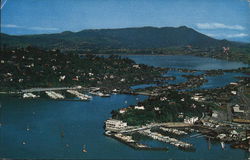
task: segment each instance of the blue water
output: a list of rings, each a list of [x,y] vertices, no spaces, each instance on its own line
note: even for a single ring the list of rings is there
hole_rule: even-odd
[[[1,138],[0,145],[0,157],[13,158],[59,158],[108,159],[191,159],[197,158],[202,159],[244,159],[248,156],[243,150],[235,150],[228,147],[223,152],[220,148],[220,144],[215,144],[210,151],[207,148],[207,143],[205,139],[184,138],[185,141],[189,141],[196,146],[197,152],[184,152],[164,143],[155,141],[151,141],[145,142],[153,146],[164,146],[169,148],[169,152],[161,151],[137,151],[113,139],[103,135],[103,121],[110,117],[110,113],[112,109],[117,109],[131,104],[135,104],[137,98],[142,101],[146,96],[113,95],[109,98],[94,97],[92,101],[87,102],[42,100],[25,100],[12,97],[0,96],[0,101],[2,105],[1,112],[1,119],[2,127],[0,127]],[[86,145],[87,153],[81,152],[83,144]],[[61,137],[62,129],[64,132],[64,138]],[[26,142],[25,146],[21,142]],[[123,103],[127,100],[128,104]],[[28,132],[27,127],[31,129]],[[68,143],[69,147],[65,147]]]
[[[156,84],[142,84],[138,85],[132,86],[130,88],[135,90],[136,89],[140,89],[150,87],[154,87],[158,85]]]
[[[129,55],[127,56],[123,56],[134,60],[137,63],[142,64],[146,64],[152,66],[158,67],[175,68],[181,68],[193,70],[200,70],[202,71],[197,71],[193,73],[186,72],[182,72],[177,70],[171,70],[167,72],[164,76],[175,76],[176,78],[175,80],[171,80],[165,81],[169,84],[176,84],[183,83],[187,81],[187,78],[181,76],[184,75],[199,75],[203,73],[202,69],[203,70],[225,69],[223,70],[232,69],[236,69],[242,67],[248,67],[250,66],[241,62],[235,62],[204,57],[190,56],[174,56],[170,55],[166,56],[158,56],[149,55],[145,56],[141,55]],[[239,73],[225,73],[225,75],[212,76],[208,76],[205,78],[209,81],[204,84],[204,85],[199,88],[202,89],[207,89],[212,88],[223,87],[231,82],[234,82],[238,80],[234,77],[246,75]],[[149,84],[147,85],[141,85],[133,86],[137,89],[138,88],[144,88],[152,86],[157,86],[154,84]]]
[[[117,154],[113,155],[114,152],[120,152],[120,155],[125,155],[131,150],[127,146],[122,144],[117,141],[103,135],[103,129],[104,121],[111,116],[110,112],[114,109],[125,107],[131,104],[135,104],[137,101],[136,99],[142,100],[146,98],[145,96],[113,95],[109,98],[94,97],[92,101],[87,102],[75,101],[69,101],[37,100],[25,100],[12,97],[0,96],[1,107],[2,106],[0,111],[1,115],[1,124],[0,131],[1,135],[0,142],[0,157],[15,158],[87,158],[114,158],[121,157]],[[82,153],[82,146],[85,144],[88,151],[87,153]],[[61,137],[61,132],[64,131],[64,138]],[[67,143],[70,147],[65,147]],[[29,131],[25,130],[30,127]],[[26,141],[25,145],[21,144]],[[127,100],[127,104],[123,103]]]
[[[229,144],[227,144],[226,143],[224,151],[221,147],[220,143],[213,144],[215,143],[211,143],[211,147],[209,151],[208,146],[208,141],[203,137],[195,138],[197,137],[190,137],[192,134],[189,135],[181,138],[177,138],[185,142],[192,143],[195,147],[195,152],[188,152],[182,151],[178,149],[174,146],[170,144],[165,143],[154,140],[149,139],[147,140],[142,140],[141,142],[148,145],[156,147],[165,147],[169,149],[168,154],[172,155],[172,159],[200,159],[205,160],[203,159],[216,160],[227,159],[231,160],[235,160],[246,159],[250,156],[249,154],[237,149],[231,149]]]
[[[205,80],[206,79],[209,81],[203,84],[205,85],[203,85],[198,88],[203,89],[218,88],[223,87],[231,83],[232,82],[236,82],[240,79],[235,78],[238,77],[244,77],[242,76],[247,77],[245,76],[249,77],[248,75],[241,73],[234,73],[228,72],[230,73],[225,72],[223,75],[211,76],[205,76]]]
[[[204,72],[200,71],[197,71],[192,73],[188,72],[183,72],[176,70],[171,70],[167,72],[164,76],[173,76],[177,78],[174,80],[170,80],[166,82],[169,84],[176,84],[185,83],[187,80],[187,78],[182,76],[185,75],[200,75]]]
[[[221,75],[209,76],[205,76],[205,80],[206,79],[209,81],[204,83],[204,84],[197,88],[195,89],[205,89],[220,88],[225,86],[231,83],[232,82],[236,82],[240,79],[237,79],[237,77],[248,77],[250,76],[242,73],[230,72],[225,72],[225,73]],[[183,75],[199,75],[205,73],[201,71],[193,72],[194,73],[187,72],[183,72],[176,70],[171,70],[162,76],[173,76],[177,78],[174,80],[168,80],[166,81],[166,85],[168,84],[172,85],[173,84],[178,85],[176,84],[184,83],[188,80],[187,79],[186,77],[183,77]],[[131,89],[138,89],[138,88],[142,89],[144,88],[157,86],[157,84],[142,84],[140,85],[132,86]],[[162,85],[164,85],[163,83]]]
[[[207,141],[203,138],[196,138],[184,137],[183,140],[194,144],[197,150],[196,152],[184,152],[173,147],[173,146],[160,142],[149,140],[143,142],[158,147],[163,146],[169,147],[169,151],[141,151],[135,150],[113,139],[103,135],[103,122],[111,116],[110,112],[114,109],[125,107],[131,104],[134,104],[147,98],[146,96],[118,95],[113,95],[108,98],[94,97],[92,101],[85,102],[79,101],[57,101],[41,99],[30,100],[26,100],[13,97],[0,95],[0,148],[0,158],[41,158],[88,159],[209,159],[247,159],[250,155],[242,150],[232,149],[227,145],[226,150],[221,150],[220,144],[213,144],[211,150],[207,150]],[[152,58],[157,61],[151,63],[161,64],[161,67],[171,66],[181,67],[181,64],[190,69],[198,69],[200,62],[183,62],[179,63],[178,60],[183,59],[190,59],[190,55],[186,58],[176,56],[175,60],[171,56],[172,61],[166,61],[166,59],[158,56]],[[231,82],[231,73],[227,73],[216,78],[212,77],[207,77],[209,81],[204,88],[211,86],[217,86],[217,83],[224,84]],[[231,62],[222,62],[219,60],[210,60],[216,64],[231,64],[240,67],[244,66]],[[170,75],[182,75],[174,70],[173,72],[166,73]],[[178,76],[174,83],[182,82],[181,76]],[[86,145],[87,153],[82,152],[83,145]],[[210,63],[208,68],[214,68],[212,63]],[[146,57],[144,59],[146,64],[149,62]],[[64,137],[60,136],[62,131],[64,132]],[[228,69],[228,65],[224,66]],[[31,129],[28,132],[27,128]],[[24,142],[27,144],[22,144]]]
[[[139,55],[129,55],[125,57],[128,57],[136,62],[136,63],[145,64],[157,67],[174,68],[181,68],[197,70],[204,70],[223,69],[236,69],[242,67],[248,67],[249,65],[239,62],[235,62],[210,58],[201,57],[193,56],[181,56],[183,55],[178,56],[174,56],[170,55],[166,56],[153,56],[149,55],[145,56]]]

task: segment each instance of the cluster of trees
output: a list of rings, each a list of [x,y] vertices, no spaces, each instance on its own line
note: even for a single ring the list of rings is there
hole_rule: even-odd
[[[154,97],[156,98],[151,98],[144,101],[138,103],[138,106],[144,106],[145,110],[134,109],[134,107],[130,106],[125,113],[121,113],[120,114],[118,110],[112,112],[112,116],[113,118],[122,120],[126,122],[130,125],[141,125],[153,122],[176,122],[183,121],[185,117],[194,117],[196,116],[201,117],[203,112],[205,112],[207,108],[200,103],[195,101],[191,99],[190,95],[186,94],[182,94],[174,91],[170,91],[172,92],[165,93],[160,96]],[[163,100],[165,96],[166,100]]]
[[[159,69],[143,65],[138,68],[134,68],[135,62],[130,59],[112,55],[108,57],[103,57],[91,55],[87,55],[82,58],[75,54],[64,54],[57,50],[51,50],[47,51],[32,47],[28,47],[26,48],[10,50],[12,49],[1,50],[0,54],[1,56],[0,61],[0,89],[20,89],[32,87],[45,87],[68,86],[76,85],[93,86],[114,86],[124,86],[128,87],[132,85],[141,83],[141,80],[152,80],[154,77],[161,76]]]

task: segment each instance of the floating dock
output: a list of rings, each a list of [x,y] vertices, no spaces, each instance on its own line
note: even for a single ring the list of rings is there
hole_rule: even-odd
[[[188,133],[184,131],[179,130],[174,128],[169,128],[162,127],[158,128],[161,129],[163,131],[177,135],[187,135]]]
[[[66,98],[62,95],[53,91],[45,91],[45,92],[50,98],[55,99],[63,99]]]
[[[132,136],[128,136],[120,133],[110,133],[108,130],[107,132],[106,130],[105,135],[113,138],[116,139],[121,142],[129,146],[134,149],[139,150],[148,150],[163,151],[168,151],[168,148],[152,147],[146,146],[148,145],[141,144],[132,139]]]
[[[32,93],[24,93],[23,96],[23,98],[37,98],[41,96],[38,96]]]
[[[159,133],[155,132],[151,132],[149,128],[148,130],[139,131],[140,134],[147,136],[152,138],[163,142],[168,143],[177,147],[181,149],[189,150],[193,150],[194,149],[193,145],[185,142],[183,142],[174,138],[168,137],[170,136],[165,136]]]
[[[92,96],[86,95],[79,92],[75,90],[67,90],[67,92],[78,97],[80,100],[88,100],[92,99]]]

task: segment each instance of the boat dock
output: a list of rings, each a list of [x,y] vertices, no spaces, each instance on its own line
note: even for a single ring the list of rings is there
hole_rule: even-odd
[[[133,94],[139,95],[152,96],[158,96],[158,94],[156,93],[142,92],[133,92]]]
[[[87,88],[82,87],[76,86],[78,87],[59,87],[55,88],[57,87],[51,88],[36,88],[24,89],[20,91],[23,93],[25,93],[30,92],[28,93],[36,92],[51,91],[66,90],[70,90],[70,89],[74,90],[83,89],[89,89]]]
[[[53,91],[45,91],[45,92],[50,98],[55,99],[63,99],[66,98],[62,95]]]
[[[80,100],[88,100],[92,99],[92,96],[86,95],[79,92],[75,90],[67,90],[67,92],[78,97]]]
[[[41,97],[32,93],[24,93],[23,96],[23,98],[36,98]]]
[[[165,151],[169,150],[167,148],[157,147],[151,147],[144,144],[139,143],[132,139],[132,136],[126,135],[119,133],[110,133],[108,130],[107,132],[106,130],[105,135],[113,138],[116,139],[121,142],[129,146],[134,149],[139,150],[150,150],[161,151],[159,150],[164,151]]]
[[[96,91],[93,91],[89,92],[90,94],[102,97],[110,97],[110,94],[106,94],[99,91],[95,92]]]
[[[120,131],[122,133],[136,132],[139,131],[153,128],[154,127],[160,127],[175,128],[192,127],[193,125],[181,122],[169,122],[165,123],[155,123],[149,124],[142,126],[128,127]],[[183,132],[180,132],[184,134],[184,130]]]
[[[159,129],[161,129],[163,131],[177,135],[187,135],[188,133],[184,131],[183,131],[173,128],[160,127]]]
[[[168,143],[182,149],[194,149],[194,146],[191,144],[184,142],[181,141],[174,138],[168,137],[170,136],[165,136],[161,134],[156,132],[151,132],[148,128],[148,130],[139,131],[140,134],[147,136],[152,138],[163,142]]]

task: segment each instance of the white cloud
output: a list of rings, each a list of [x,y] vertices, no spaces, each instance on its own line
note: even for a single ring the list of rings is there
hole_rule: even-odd
[[[6,28],[21,28],[23,27],[12,24],[1,24],[1,27]]]
[[[240,33],[238,34],[231,34],[227,35],[227,38],[236,38],[247,37],[249,35],[244,33]]]
[[[29,27],[29,29],[34,30],[60,30],[58,28],[54,28],[40,27]]]
[[[228,25],[220,23],[197,23],[196,25],[198,29],[225,29],[240,30],[244,30],[245,28],[243,26],[239,25]]]
[[[1,24],[1,27],[6,28],[18,28],[30,30],[34,30],[47,31],[53,31],[60,30],[58,28],[46,27],[32,27],[20,26],[13,24]]]
[[[205,34],[211,37],[220,38],[241,38],[249,36],[248,34],[244,33],[230,34],[211,34],[207,33],[209,34]]]

